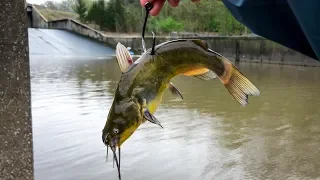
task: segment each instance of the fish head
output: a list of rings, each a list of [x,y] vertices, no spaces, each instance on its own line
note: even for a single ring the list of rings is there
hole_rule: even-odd
[[[113,150],[118,146],[119,147],[130,137],[139,126],[142,123],[143,119],[141,104],[134,98],[129,98],[119,101],[115,100],[110,110],[106,124],[103,130],[102,136],[102,140],[105,145]]]

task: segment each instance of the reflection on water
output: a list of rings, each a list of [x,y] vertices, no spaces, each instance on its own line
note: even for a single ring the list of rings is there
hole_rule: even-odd
[[[261,92],[261,97],[249,97],[249,106],[245,108],[241,107],[228,93],[222,84],[217,80],[207,82],[188,77],[177,76],[173,81],[180,89],[185,99],[178,102],[169,92],[165,93],[164,100],[155,115],[163,124],[164,130],[151,123],[143,124],[122,147],[122,179],[127,180],[136,180],[151,179],[156,180],[179,179],[187,180],[238,179],[320,179],[320,109],[319,90],[320,68],[315,68],[252,64],[240,64],[239,69],[257,85]],[[101,140],[101,134],[113,97],[120,76],[120,72],[115,59],[93,60],[65,59],[52,59],[48,57],[32,57],[31,62],[33,130],[34,138],[35,176],[37,180],[64,180],[75,179],[79,180],[106,179],[117,179],[117,172],[112,167],[112,157],[106,162],[106,149]]]

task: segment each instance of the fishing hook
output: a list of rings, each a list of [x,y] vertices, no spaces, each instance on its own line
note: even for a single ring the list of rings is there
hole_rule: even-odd
[[[152,32],[153,36],[153,42],[151,54],[152,55],[156,54],[155,53],[155,40],[156,42],[155,34],[156,33]]]
[[[146,1],[145,7],[146,13],[144,22],[142,32],[142,47],[144,52],[146,52],[145,42],[144,38],[146,25],[150,10],[154,7],[153,6],[152,2],[148,1],[147,3]]]

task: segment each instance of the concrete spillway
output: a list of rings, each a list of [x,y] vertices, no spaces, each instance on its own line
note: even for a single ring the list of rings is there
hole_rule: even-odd
[[[101,43],[88,38],[66,31],[62,30],[44,29],[39,29],[29,28],[28,30],[29,36],[28,34],[29,40],[29,51],[31,56],[40,55],[61,56],[84,57],[104,57],[109,56],[114,54],[114,49],[111,48]]]

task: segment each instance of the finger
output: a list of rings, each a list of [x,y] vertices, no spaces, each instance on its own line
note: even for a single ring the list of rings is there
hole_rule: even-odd
[[[169,4],[173,7],[179,6],[178,5],[180,0],[168,0]]]
[[[143,8],[148,0],[140,0],[140,3]]]
[[[153,2],[153,7],[150,12],[151,15],[153,16],[157,16],[161,10],[164,5],[165,1],[166,0],[158,0]]]
[[[152,1],[153,7],[149,13],[153,16],[154,16],[158,15],[162,8],[165,2],[165,0],[154,0]],[[140,3],[142,7],[145,7],[145,4],[149,1],[151,0],[140,0]]]

